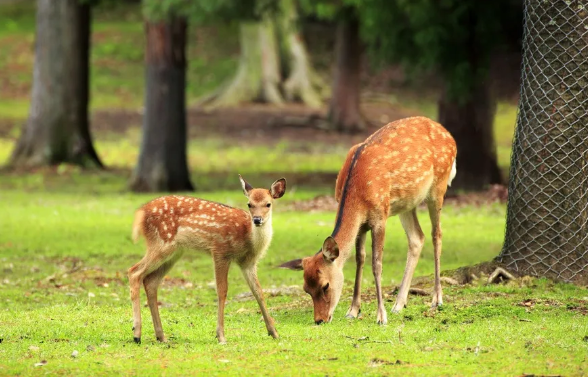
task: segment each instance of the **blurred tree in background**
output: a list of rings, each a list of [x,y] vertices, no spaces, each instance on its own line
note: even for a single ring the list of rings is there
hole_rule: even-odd
[[[355,5],[346,5],[337,0],[300,0],[302,9],[308,14],[324,20],[336,22],[335,53],[335,61],[328,112],[328,120],[326,128],[342,132],[357,132],[365,129],[365,123],[360,108],[361,84],[360,80],[363,46],[360,37],[360,22]]]
[[[57,2],[50,0],[37,0],[35,48],[31,102],[28,121],[24,125],[11,158],[10,165],[14,167],[29,167],[60,164],[66,162],[88,167],[103,167],[94,149],[89,129],[88,111],[89,95],[89,68],[91,13],[91,5],[89,1],[82,2],[75,0],[61,0]]]
[[[185,89],[186,85],[186,36],[187,21],[180,2],[155,2],[145,1],[145,31],[146,39],[145,62],[145,106],[142,137],[139,159],[131,180],[130,186],[133,191],[190,191],[194,189],[189,177],[186,151],[187,145]]]
[[[232,20],[240,20],[239,36],[241,51],[238,69],[234,77],[212,93],[201,100],[199,104],[211,107],[223,107],[236,105],[242,102],[255,101],[276,104],[281,104],[285,101],[293,101],[298,100],[311,107],[317,108],[321,106],[325,90],[325,85],[312,67],[304,41],[301,37],[297,5],[295,0],[263,0],[231,1],[225,0],[226,6],[211,13],[212,19],[217,20],[230,17],[232,8]]]
[[[373,55],[387,62],[402,63],[408,73],[417,74],[432,70],[443,78],[444,87],[438,103],[439,120],[455,137],[458,147],[457,164],[459,172],[454,182],[455,187],[467,189],[481,189],[490,184],[503,182],[497,163],[495,143],[492,126],[496,107],[496,101],[488,76],[491,55],[505,42],[511,42],[509,34],[513,28],[513,23],[521,24],[522,14],[521,1],[515,0],[479,1],[475,0],[345,0],[356,5],[359,12],[363,34]]]

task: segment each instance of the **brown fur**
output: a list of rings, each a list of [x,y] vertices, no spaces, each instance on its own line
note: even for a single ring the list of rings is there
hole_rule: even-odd
[[[423,201],[427,202],[433,227],[433,239],[435,254],[435,289],[433,305],[441,304],[442,294],[439,280],[441,245],[440,213],[445,192],[450,181],[457,151],[454,139],[441,125],[425,117],[413,117],[399,120],[386,125],[359,144],[351,148],[337,178],[335,193],[339,206],[333,238],[340,250],[340,255],[331,261],[329,247],[326,241],[321,252],[300,262],[304,270],[305,289],[313,298],[316,323],[330,321],[340,296],[343,282],[343,265],[356,247],[357,270],[353,300],[347,316],[356,318],[359,313],[361,278],[365,255],[365,232],[372,230],[372,263],[378,301],[377,322],[387,323],[382,296],[381,279],[382,260],[386,221],[389,216],[398,214],[408,237],[409,249],[405,273],[393,311],[397,312],[405,305],[412,275],[424,241],[424,236],[416,216],[416,207]],[[289,262],[283,266],[297,270],[296,263]],[[329,286],[325,293],[324,288],[328,282]],[[326,309],[324,302],[330,302]]]
[[[142,206],[136,213],[133,225],[132,236],[135,242],[142,235],[146,238],[147,249],[145,257],[128,270],[134,321],[134,333],[135,341],[140,341],[141,331],[141,322],[139,296],[140,286],[144,284],[157,338],[160,342],[165,340],[161,324],[157,303],[157,289],[162,279],[187,248],[207,252],[213,256],[218,298],[217,336],[220,342],[224,342],[224,308],[228,286],[227,276],[231,262],[236,262],[242,270],[245,278],[259,304],[269,334],[277,338],[277,333],[265,305],[261,288],[257,278],[257,261],[262,257],[269,246],[272,236],[271,214],[273,201],[283,195],[286,187],[284,178],[275,182],[270,189],[253,189],[241,178],[245,194],[249,200],[249,212],[221,204],[187,196],[166,196],[155,199]],[[263,221],[259,226],[254,225],[252,220],[257,217]]]

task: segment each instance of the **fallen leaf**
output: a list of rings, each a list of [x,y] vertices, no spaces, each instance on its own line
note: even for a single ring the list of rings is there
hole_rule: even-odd
[[[231,360],[224,359],[220,359],[217,361],[224,363],[229,363],[230,361]]]
[[[76,358],[78,356],[79,352],[76,350],[74,350],[71,355],[71,357]]]
[[[43,366],[47,364],[47,361],[45,360],[43,360],[39,362],[34,364],[35,367]]]
[[[38,351],[39,349],[39,347],[37,346],[31,346],[30,345],[29,350],[34,351]]]

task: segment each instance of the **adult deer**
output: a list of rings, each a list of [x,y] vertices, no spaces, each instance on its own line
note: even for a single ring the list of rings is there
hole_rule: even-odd
[[[439,124],[425,117],[412,117],[390,123],[373,134],[363,142],[352,147],[337,178],[335,196],[339,203],[334,231],[324,242],[321,250],[313,256],[284,263],[281,267],[304,271],[304,290],[311,295],[314,306],[314,319],[317,324],[330,321],[340,298],[343,286],[343,267],[355,245],[357,266],[353,298],[347,317],[356,318],[360,312],[362,268],[364,264],[366,232],[370,229],[372,233],[372,263],[378,307],[376,320],[380,324],[387,324],[387,317],[382,297],[381,278],[386,221],[389,216],[398,214],[408,239],[408,253],[406,266],[396,301],[391,312],[398,312],[405,307],[412,277],[424,243],[424,235],[417,220],[416,207],[426,200],[432,225],[435,265],[435,281],[432,306],[442,305],[442,290],[440,282],[440,260],[442,240],[440,224],[440,215],[445,193],[456,173],[455,160],[457,151],[455,141],[446,129]]]
[[[157,304],[157,290],[163,278],[186,249],[194,249],[210,253],[213,258],[218,299],[218,311],[216,335],[220,343],[225,343],[224,326],[224,310],[228,286],[228,273],[231,262],[238,264],[261,310],[268,333],[274,338],[278,338],[273,321],[266,308],[261,287],[257,277],[257,262],[265,253],[272,239],[272,202],[283,196],[286,189],[286,182],[284,178],[275,181],[269,189],[253,188],[239,175],[244,194],[248,199],[249,212],[217,203],[185,196],[165,196],[152,200],[136,211],[132,237],[136,242],[141,234],[145,237],[147,246],[146,254],[143,259],[128,270],[134,322],[133,329],[135,342],[140,343],[141,335],[140,286],[144,285],[157,340],[165,341]]]

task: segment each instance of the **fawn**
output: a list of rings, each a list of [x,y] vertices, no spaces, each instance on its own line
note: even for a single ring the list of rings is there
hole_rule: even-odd
[[[128,270],[134,322],[133,329],[135,343],[141,342],[140,285],[144,285],[157,340],[165,341],[157,304],[157,289],[165,275],[182,255],[185,249],[193,249],[208,252],[213,258],[218,299],[217,336],[219,343],[225,343],[224,328],[224,310],[228,286],[227,278],[230,264],[234,262],[238,264],[261,310],[268,333],[274,338],[278,338],[274,323],[266,308],[261,287],[257,277],[257,261],[264,256],[272,238],[272,204],[274,200],[282,197],[286,189],[286,180],[282,178],[274,182],[269,189],[253,188],[239,175],[244,194],[248,199],[249,212],[218,203],[185,196],[165,196],[150,201],[136,211],[132,234],[135,243],[142,234],[146,240],[147,248],[144,258]]]
[[[352,147],[336,180],[335,196],[339,204],[334,230],[324,242],[321,250],[313,256],[284,263],[280,267],[304,271],[304,290],[311,295],[314,306],[314,319],[316,324],[331,321],[343,289],[343,267],[355,244],[357,265],[353,298],[347,317],[356,318],[360,312],[362,271],[365,258],[365,243],[367,230],[372,231],[372,263],[378,307],[376,320],[380,324],[387,324],[387,317],[382,297],[381,276],[386,221],[388,217],[398,214],[408,239],[408,250],[407,263],[396,301],[392,311],[396,313],[405,307],[412,277],[424,242],[424,235],[417,220],[416,207],[426,200],[432,225],[435,265],[435,280],[432,306],[442,305],[442,290],[440,282],[440,261],[442,238],[440,223],[440,215],[445,193],[456,173],[455,159],[457,151],[454,139],[443,126],[425,117],[413,117],[392,122],[378,130],[363,142]]]

